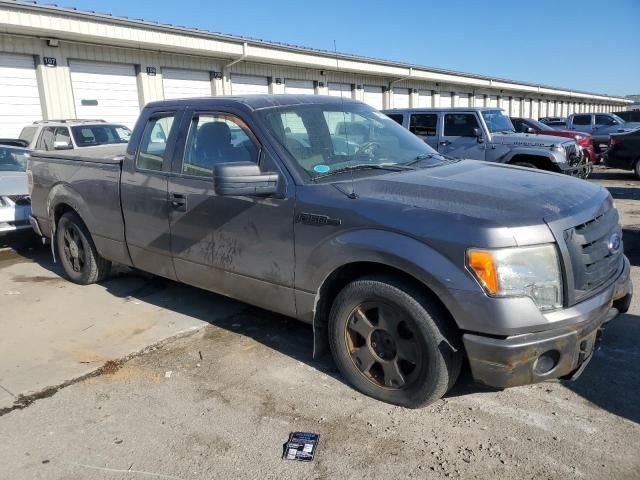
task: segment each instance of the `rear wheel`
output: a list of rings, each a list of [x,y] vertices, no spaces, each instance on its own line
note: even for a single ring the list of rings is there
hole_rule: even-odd
[[[98,282],[104,279],[110,271],[111,263],[100,256],[84,223],[75,212],[66,212],[60,219],[57,225],[56,234],[57,252],[63,267],[68,278],[75,283],[86,285]]]
[[[411,408],[423,407],[441,398],[455,382],[460,371],[462,356],[460,349],[456,347],[458,340],[449,325],[445,313],[439,305],[410,284],[391,277],[369,276],[357,280],[347,285],[336,298],[330,314],[330,341],[333,357],[339,369],[350,384],[365,394],[382,401]]]

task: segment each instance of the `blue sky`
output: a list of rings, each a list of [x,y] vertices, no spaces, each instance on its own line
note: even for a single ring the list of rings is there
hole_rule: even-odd
[[[185,26],[330,50],[335,39],[338,51],[435,67],[615,95],[640,94],[640,0],[538,0],[525,2],[518,0],[415,0],[406,2],[329,0],[319,2],[282,0],[277,2],[250,0],[235,1],[157,0],[56,0],[58,5]]]

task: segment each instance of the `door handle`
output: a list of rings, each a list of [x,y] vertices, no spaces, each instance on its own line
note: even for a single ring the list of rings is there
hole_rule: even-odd
[[[447,146],[451,144],[453,142],[446,140],[442,141],[441,141],[438,143],[442,146]]]
[[[185,195],[177,193],[170,193],[170,204],[172,208],[178,211],[186,211],[187,207],[187,200]]]

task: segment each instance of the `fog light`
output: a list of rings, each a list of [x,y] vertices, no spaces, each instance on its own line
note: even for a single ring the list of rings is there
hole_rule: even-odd
[[[549,350],[538,357],[535,363],[534,368],[534,372],[539,375],[543,375],[548,373],[556,367],[559,361],[560,357],[560,353],[556,350]]]

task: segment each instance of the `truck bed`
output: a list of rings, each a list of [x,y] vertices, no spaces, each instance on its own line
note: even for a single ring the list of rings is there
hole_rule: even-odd
[[[32,215],[37,222],[42,234],[52,238],[52,226],[54,218],[58,218],[68,206],[77,211],[92,234],[95,245],[102,256],[129,264],[125,242],[124,229],[120,198],[120,180],[122,164],[127,145],[115,145],[74,150],[50,152],[32,152],[28,167],[34,180],[32,196]]]

